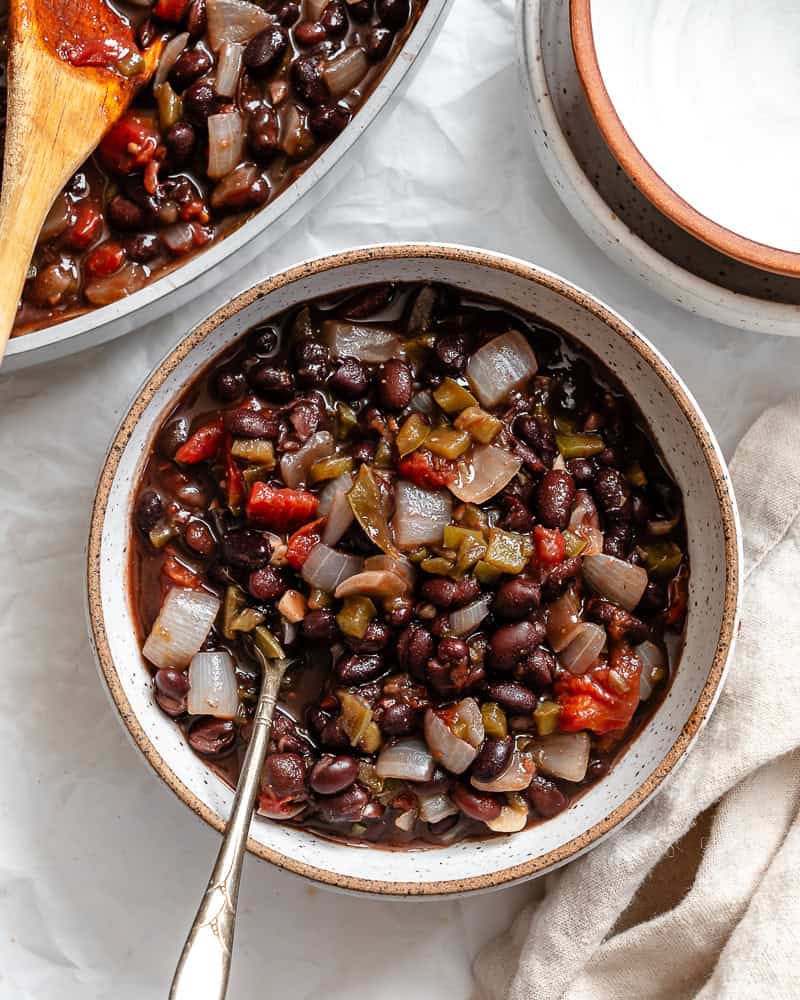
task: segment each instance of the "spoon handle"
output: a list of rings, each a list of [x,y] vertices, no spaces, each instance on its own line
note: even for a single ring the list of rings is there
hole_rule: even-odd
[[[170,1000],[224,1000],[227,989],[235,927],[236,908],[247,836],[269,737],[272,718],[286,661],[274,660],[264,665],[264,675],[251,735],[234,798],[231,814],[213,870],[178,963],[169,995]]]

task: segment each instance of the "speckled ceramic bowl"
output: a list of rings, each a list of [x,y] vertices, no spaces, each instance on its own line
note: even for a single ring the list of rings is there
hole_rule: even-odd
[[[292,872],[343,889],[395,896],[444,895],[492,888],[541,874],[574,858],[620,827],[654,794],[683,758],[715,705],[736,632],[741,558],[736,509],[726,468],[708,425],[680,378],[646,340],[606,306],[563,279],[518,260],[475,249],[434,245],[392,245],[359,249],[305,263],[264,281],[216,312],[176,347],[147,380],[115,435],[100,480],[94,506],[88,552],[88,590],[90,626],[102,675],[124,724],[154,770],[195,813],[220,831],[231,808],[232,792],[190,749],[178,727],[153,704],[151,679],[136,642],[128,568],[130,522],[134,485],[155,430],[179,393],[241,332],[304,300],[379,281],[442,281],[487,295],[534,314],[565,331],[598,356],[620,378],[638,404],[664,452],[684,495],[692,571],[685,651],[671,687],[652,720],[608,776],[557,817],[513,836],[426,850],[394,851],[337,844],[307,831],[255,817],[248,846],[254,854]]]

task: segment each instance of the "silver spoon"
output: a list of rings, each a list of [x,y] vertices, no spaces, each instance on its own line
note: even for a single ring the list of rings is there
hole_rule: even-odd
[[[213,870],[178,963],[169,995],[170,1000],[224,1000],[229,976],[235,927],[236,909],[247,836],[269,738],[272,719],[282,678],[288,666],[288,660],[269,660],[254,648],[262,666],[263,677],[250,739],[234,796],[231,814]]]

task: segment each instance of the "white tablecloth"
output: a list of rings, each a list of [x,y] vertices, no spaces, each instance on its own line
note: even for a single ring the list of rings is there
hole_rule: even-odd
[[[559,201],[539,167],[524,129],[514,52],[511,0],[461,0],[405,99],[363,142],[346,179],[297,231],[239,274],[237,281],[130,337],[49,366],[0,377],[0,540],[0,736],[3,760],[0,799],[0,998],[155,1000],[163,997],[219,839],[159,784],[126,738],[98,682],[86,635],[83,603],[84,545],[95,480],[112,432],[145,374],[192,325],[221,302],[265,274],[307,257],[365,242],[425,239],[469,243],[509,252],[555,270],[600,296],[642,329],[676,366],[698,398],[728,455],[754,416],[800,383],[800,341],[743,334],[688,316],[619,271],[585,238]],[[518,887],[459,902],[395,903],[356,899],[315,888],[251,859],[245,865],[231,996],[390,1000],[407,994],[442,1000],[469,996],[471,958],[482,943],[506,925],[535,887]]]

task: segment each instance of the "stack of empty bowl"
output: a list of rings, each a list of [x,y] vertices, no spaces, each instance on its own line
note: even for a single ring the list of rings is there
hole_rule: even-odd
[[[800,206],[792,184],[800,154],[800,109],[790,96],[800,90],[800,64],[793,55],[800,32],[800,9],[788,2],[774,3],[767,19],[757,6],[737,2],[724,6],[700,0],[518,0],[519,55],[534,140],[542,165],[563,201],[585,232],[621,266],[690,312],[742,329],[786,335],[800,334]]]

